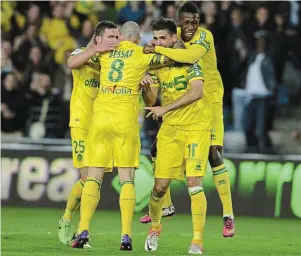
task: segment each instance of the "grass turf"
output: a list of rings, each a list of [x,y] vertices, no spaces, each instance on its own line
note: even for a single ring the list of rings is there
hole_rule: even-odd
[[[120,255],[124,254],[137,255],[187,255],[187,250],[191,240],[191,230],[192,228],[190,215],[176,215],[170,219],[164,219],[163,224],[163,231],[160,238],[158,252],[144,252],[144,242],[149,229],[149,225],[143,225],[139,223],[140,214],[135,214],[133,230],[133,240],[134,252],[119,252],[120,234],[120,217],[118,212],[106,212],[98,211],[94,216],[91,229],[91,236],[90,245],[94,248],[87,250],[72,249],[59,243],[57,236],[57,223],[63,211],[56,209],[30,208],[18,208],[2,207],[1,226],[2,224],[1,233],[2,255],[8,256],[17,255],[15,256],[36,255],[42,256],[59,255],[86,255],[90,256],[107,255]],[[221,217],[207,216],[204,246],[205,251],[203,255],[222,256],[276,256],[301,255],[301,220],[289,220],[265,218],[236,217],[236,235],[232,238],[223,238],[221,234],[222,226]],[[78,213],[74,221],[76,225],[78,218]]]

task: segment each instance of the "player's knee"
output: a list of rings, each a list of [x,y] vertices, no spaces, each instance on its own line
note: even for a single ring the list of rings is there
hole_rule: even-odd
[[[216,167],[222,164],[223,164],[222,150],[222,146],[221,146],[213,145],[215,146],[211,146],[209,152],[209,162],[211,166],[212,167]]]
[[[164,197],[165,193],[166,194],[168,187],[167,185],[167,187],[161,184],[155,184],[154,189],[153,187],[153,192],[156,197],[160,198]]]
[[[95,179],[99,181],[102,181],[104,173],[105,168],[91,167],[89,167],[88,174],[88,176]]]
[[[192,187],[203,186],[203,177],[187,177],[187,185],[188,187]]]
[[[125,181],[130,181],[134,180],[134,168],[118,168],[119,179],[121,183]]]
[[[83,182],[85,182],[88,175],[88,172],[89,168],[87,167],[83,167],[85,168],[81,168],[80,171],[80,177]]]

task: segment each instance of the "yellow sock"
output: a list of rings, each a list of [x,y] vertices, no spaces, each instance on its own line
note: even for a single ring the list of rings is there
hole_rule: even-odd
[[[121,183],[121,191],[119,201],[121,214],[122,228],[122,235],[128,234],[131,238],[132,234],[132,221],[134,213],[135,204],[136,196],[135,190],[134,183],[133,181],[125,181]]]
[[[189,188],[189,192],[191,199],[191,211],[192,215],[193,233],[193,238],[192,243],[194,243],[202,246],[203,242],[203,236],[205,224],[206,215],[207,207],[207,202],[205,194],[203,188],[200,186],[194,186],[196,187],[191,187]]]
[[[76,234],[80,234],[80,223],[79,221],[77,228]],[[97,204],[98,206],[100,199],[100,191],[99,189],[99,194]]]
[[[223,206],[223,216],[233,216],[232,200],[231,195],[230,179],[229,174],[224,164],[220,165],[220,166],[212,168],[213,172],[213,179],[221,201]]]
[[[74,212],[75,212],[79,205],[81,200],[82,193],[84,186],[84,182],[80,179],[74,184],[72,188],[68,198],[66,207],[65,212],[63,216],[64,219],[68,219],[71,220]]]
[[[169,208],[172,204],[171,198],[170,187],[169,187],[164,197],[164,201],[163,208]]]
[[[89,230],[90,223],[93,215],[98,205],[98,204],[100,197],[100,187],[101,183],[97,180],[91,177],[87,177],[84,187],[83,191],[82,196],[80,211],[80,229],[79,227],[80,232],[81,232],[85,230]]]
[[[156,231],[161,231],[161,225],[162,209],[164,202],[164,197],[160,198],[154,196],[153,191],[152,192],[149,204],[149,215],[152,221],[152,229]]]

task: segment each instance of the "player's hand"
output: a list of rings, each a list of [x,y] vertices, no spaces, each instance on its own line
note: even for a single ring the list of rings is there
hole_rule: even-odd
[[[147,74],[147,75],[144,76],[140,83],[142,89],[147,87],[153,84],[154,84],[154,82],[151,77],[151,76]]]
[[[103,42],[99,44],[94,44],[93,47],[93,51],[96,53],[94,54],[101,53],[107,52],[113,50],[118,46],[120,42],[116,40],[108,42]]]
[[[147,54],[151,53],[155,53],[155,46],[147,44],[146,44],[143,49],[143,53]]]
[[[153,119],[153,120],[157,120],[160,118],[158,117],[163,117],[167,112],[167,111],[164,107],[158,106],[154,107],[145,107],[144,109],[151,111],[146,115],[146,118],[150,117],[151,115]]]

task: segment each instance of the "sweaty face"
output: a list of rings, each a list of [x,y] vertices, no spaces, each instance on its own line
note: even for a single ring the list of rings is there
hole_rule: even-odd
[[[97,36],[95,37],[97,45],[98,44],[100,44],[102,42],[106,43],[107,42],[118,42],[120,34],[118,29],[117,28],[113,28],[111,29],[105,29],[102,36]]]
[[[166,47],[171,48],[176,41],[177,40],[177,36],[176,34],[172,35],[168,30],[161,30],[157,31],[153,31],[153,36],[154,42],[156,46],[162,46]]]
[[[182,39],[186,42],[191,40],[197,31],[199,26],[199,14],[197,13],[195,14],[191,13],[187,13],[185,12],[181,14],[179,18],[179,23],[181,30],[181,35]]]

